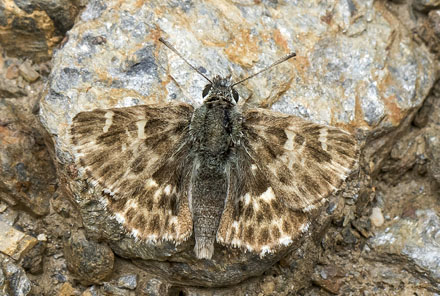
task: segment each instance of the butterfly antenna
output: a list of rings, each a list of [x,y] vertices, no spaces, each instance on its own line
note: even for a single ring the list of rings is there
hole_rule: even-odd
[[[161,42],[171,50],[175,53],[184,61],[194,70],[208,81],[212,84],[212,81],[208,78],[195,67],[184,58],[172,45],[161,37],[159,39],[160,43]]]
[[[274,63],[251,75],[246,78],[239,81],[231,85],[231,87],[232,87],[243,82],[248,80],[248,79],[252,78],[257,75],[272,68],[273,67],[291,58],[296,56],[296,54],[295,52],[291,52],[291,53],[274,62]]]

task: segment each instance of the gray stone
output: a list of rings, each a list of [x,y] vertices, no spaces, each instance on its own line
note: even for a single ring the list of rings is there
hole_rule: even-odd
[[[173,280],[178,284],[208,286],[232,285],[250,277],[260,275],[283,257],[285,253],[278,253],[264,258],[238,250],[216,246],[217,257],[205,262],[195,260],[192,254],[193,240],[177,246],[171,243],[154,245],[134,240],[106,210],[92,184],[88,190],[84,190],[84,176],[73,175],[62,168],[68,168],[73,160],[66,128],[79,111],[179,100],[198,106],[202,101],[201,93],[206,81],[191,69],[177,56],[156,40],[163,36],[207,76],[232,74],[234,81],[245,77],[291,51],[297,52],[297,59],[285,63],[238,86],[237,90],[241,95],[241,104],[264,107],[304,117],[315,122],[337,125],[354,131],[361,129],[370,148],[366,156],[367,161],[377,155],[371,170],[377,171],[391,149],[392,144],[374,145],[373,139],[381,144],[385,133],[390,142],[410,123],[407,119],[420,107],[435,79],[435,68],[432,55],[424,48],[414,43],[407,29],[400,26],[398,20],[373,1],[345,1],[333,0],[325,3],[291,2],[264,4],[200,2],[179,6],[150,1],[139,6],[135,0],[125,2],[92,0],[75,26],[69,33],[69,41],[54,55],[53,68],[45,94],[41,102],[40,119],[55,141],[55,154],[61,165],[59,173],[69,184],[69,191],[80,212],[89,237],[106,241],[118,255],[131,259],[144,269]],[[331,211],[325,214],[325,207],[319,221],[290,248],[297,249],[329,222]],[[358,239],[349,231],[346,237],[350,244]],[[302,260],[300,254],[295,259]]]
[[[27,278],[26,274],[22,268],[16,265],[11,262],[4,262],[4,272],[5,274],[9,292],[11,296],[24,296],[28,295],[31,289],[31,281]]]
[[[137,287],[137,275],[135,274],[128,274],[130,275],[125,275],[120,277],[117,281],[118,287],[133,290]]]
[[[98,289],[105,295],[113,295],[124,296],[128,296],[132,295],[130,291],[123,289],[117,287],[110,283],[106,282]]]
[[[154,296],[167,295],[172,294],[169,291],[168,286],[162,281],[158,279],[149,279],[144,285],[141,290],[145,295]],[[179,295],[178,291],[177,293],[173,293]]]
[[[407,262],[407,266],[415,265],[412,270],[419,272],[428,277],[434,284],[435,282],[438,290],[440,287],[440,219],[437,213],[431,210],[416,210],[416,219],[398,219],[383,231],[378,232],[374,237],[369,240],[369,245],[382,256],[388,258],[393,258]]]

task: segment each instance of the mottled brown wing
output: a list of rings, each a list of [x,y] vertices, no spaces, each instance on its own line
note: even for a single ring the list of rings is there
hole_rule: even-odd
[[[356,164],[358,156],[358,148],[354,137],[341,129],[312,123],[295,116],[291,116],[263,109],[253,109],[243,113],[243,140],[240,146],[236,148],[237,154],[229,169],[229,193],[217,236],[217,240],[221,243],[246,248],[251,251],[264,255],[290,243],[309,227],[307,213],[323,203],[332,192],[338,189]]]
[[[192,159],[189,152],[190,146],[188,134],[189,124],[194,108],[188,104],[176,103],[172,104],[142,105],[124,108],[100,109],[80,113],[74,117],[70,132],[73,149],[78,166],[89,180],[102,194],[108,210],[137,238],[152,242],[166,240],[179,243],[189,238],[192,233],[192,220],[187,197]]]

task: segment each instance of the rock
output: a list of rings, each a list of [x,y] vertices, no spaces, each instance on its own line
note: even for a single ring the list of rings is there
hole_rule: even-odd
[[[29,252],[24,255],[22,261],[21,259],[20,265],[28,272],[35,275],[36,274],[41,274],[43,271],[43,256],[46,249],[46,244],[40,241],[29,251]]]
[[[436,283],[438,290],[440,287],[440,246],[438,242],[440,231],[440,218],[437,213],[431,210],[416,210],[416,219],[398,219],[393,221],[389,227],[381,232],[377,232],[375,236],[368,240],[369,245],[378,253],[378,256],[388,259],[393,258],[397,262],[405,262],[405,268],[414,273],[420,273],[427,277],[432,283]]]
[[[169,290],[167,285],[162,281],[158,279],[151,279],[146,282],[145,282],[143,286],[140,290],[142,294],[140,295],[150,296],[171,295],[172,295]],[[181,295],[178,293],[182,291],[174,291],[176,295]]]
[[[413,3],[413,7],[418,10],[421,11],[428,11],[440,7],[440,1],[438,0],[414,0]]]
[[[47,241],[47,236],[43,233],[42,233],[38,235],[37,238],[38,241],[43,242]]]
[[[76,296],[80,293],[76,289],[71,286],[71,284],[66,282],[67,283],[64,283],[58,291],[58,292],[57,296]]]
[[[428,13],[428,18],[424,20],[424,22],[417,27],[415,31],[422,41],[427,45],[431,52],[439,56],[440,52],[440,10],[436,9],[438,10],[433,10]]]
[[[39,73],[34,70],[29,61],[26,61],[20,65],[19,68],[19,72],[22,77],[27,81],[29,82],[33,82],[37,80],[40,76]]]
[[[9,56],[24,56],[29,57],[36,61],[48,60],[51,56],[54,48],[61,40],[64,33],[71,27],[78,12],[78,1],[58,0],[5,0],[0,3],[0,44],[7,52]]]
[[[329,265],[327,266],[317,265],[314,273],[312,276],[312,282],[326,291],[332,294],[338,295],[340,294],[340,290],[342,283],[342,279],[345,275],[338,267]]]
[[[376,207],[373,207],[372,210],[372,212],[370,216],[371,223],[376,227],[379,227],[383,225],[384,221],[384,217],[380,208]]]
[[[425,132],[419,131],[420,132],[409,133],[397,140],[393,146],[390,153],[390,158],[386,161],[385,161],[381,170],[387,174],[381,178],[386,178],[389,183],[393,184],[397,184],[405,173],[410,170],[413,169],[416,164],[420,166],[425,164],[427,158],[426,147]]]
[[[11,80],[6,79],[1,73],[0,75],[0,96],[4,98],[17,98],[23,96],[27,94],[25,90],[17,86],[16,82]]]
[[[133,295],[132,292],[124,289],[119,288],[110,283],[106,282],[100,287],[100,291],[102,291],[102,294],[105,295],[112,295],[125,296],[129,296]]]
[[[181,284],[204,286],[231,285],[261,274],[286,255],[281,252],[265,258],[229,248],[216,247],[217,258],[211,261],[203,262],[195,260],[192,253],[193,239],[177,247],[169,242],[159,246],[135,240],[128,235],[100,201],[100,192],[94,192],[93,184],[86,190],[82,173],[72,169],[73,157],[70,142],[66,131],[72,119],[79,111],[178,100],[198,105],[202,102],[201,94],[206,81],[184,64],[182,60],[156,40],[165,37],[186,57],[210,77],[215,74],[225,75],[232,74],[233,79],[243,78],[293,50],[297,52],[297,58],[256,77],[237,87],[243,101],[252,106],[259,106],[301,116],[313,121],[341,126],[353,131],[361,129],[360,133],[366,144],[365,159],[372,162],[371,171],[377,174],[392,148],[392,142],[412,123],[409,119],[422,104],[436,77],[433,56],[425,48],[414,43],[410,34],[383,5],[373,5],[373,1],[365,1],[350,5],[345,1],[333,0],[320,5],[301,2],[274,3],[269,6],[259,2],[244,5],[237,2],[203,4],[193,1],[191,5],[159,5],[151,2],[138,6],[134,0],[124,1],[90,1],[63,47],[54,55],[52,72],[40,107],[40,119],[53,139],[63,185],[78,208],[89,237],[107,242],[118,255],[132,259],[138,266]],[[324,232],[323,225],[328,225],[332,212],[323,213],[322,224],[313,222],[312,227],[291,246],[292,250]],[[357,241],[356,233],[349,229],[344,238],[350,244]],[[309,258],[308,267],[317,258]],[[357,202],[357,198],[351,198],[352,206]]]
[[[15,229],[2,221],[0,221],[0,252],[11,257],[16,260],[18,260],[31,250],[38,242],[35,238]]]
[[[131,290],[134,290],[137,286],[137,275],[135,274],[128,274],[130,275],[125,275],[120,277],[117,281],[117,284],[119,288],[123,288]]]
[[[73,233],[64,245],[64,254],[69,270],[72,272],[82,281],[93,283],[99,283],[113,272],[114,255],[110,248],[104,244],[100,244],[86,239],[82,233]]]
[[[31,111],[38,96],[32,98],[4,99],[0,99],[0,162],[2,165],[0,172],[0,183],[1,199],[12,205],[20,204],[31,212],[37,215],[45,215],[49,210],[49,200],[55,190],[56,178],[55,169],[45,145],[39,123]]]
[[[12,80],[17,78],[19,74],[19,69],[17,65],[13,64],[7,68],[5,75],[6,79]]]
[[[25,296],[29,294],[31,290],[31,283],[23,269],[16,265],[11,262],[5,261],[3,263],[3,271],[5,276],[6,282],[5,280],[6,286],[6,295],[17,296]]]

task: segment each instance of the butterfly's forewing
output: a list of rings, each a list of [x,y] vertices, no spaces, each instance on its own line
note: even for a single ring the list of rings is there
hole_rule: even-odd
[[[143,105],[124,108],[99,109],[88,112],[82,112],[75,116],[70,130],[71,140],[79,168],[83,170],[89,182],[93,183],[97,189],[101,190],[109,211],[135,236],[148,241],[167,240],[179,243],[187,239],[192,233],[192,223],[187,196],[190,174],[188,170],[192,167],[188,130],[194,107],[181,103],[171,104]]]
[[[295,116],[291,116],[263,109],[253,109],[243,113],[243,141],[237,148],[235,160],[231,162],[229,173],[229,193],[217,236],[219,242],[241,247],[260,253],[271,252],[283,245],[287,245],[308,228],[306,213],[323,203],[332,192],[340,187],[357,162],[358,150],[355,140],[352,135],[337,128],[312,123]]]

